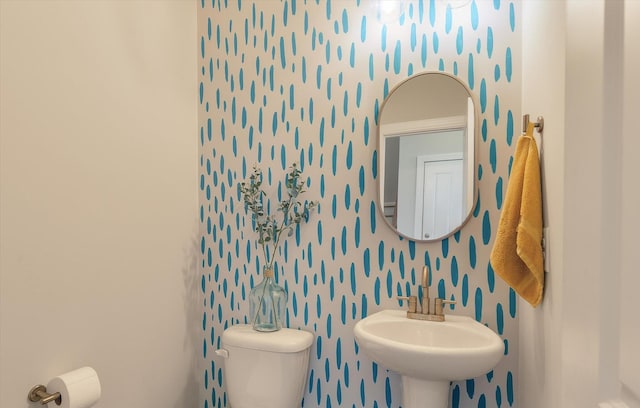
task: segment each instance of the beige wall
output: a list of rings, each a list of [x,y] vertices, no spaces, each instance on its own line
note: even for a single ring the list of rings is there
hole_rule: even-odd
[[[640,252],[637,245],[640,228],[640,190],[637,176],[640,174],[640,161],[636,158],[640,148],[640,140],[637,136],[637,114],[640,110],[640,79],[637,74],[640,69],[640,27],[637,23],[640,19],[640,3],[633,0],[626,0],[624,4],[624,83],[625,89],[623,101],[622,121],[621,166],[622,175],[621,180],[622,194],[621,217],[624,221],[621,226],[621,238],[620,303],[619,307],[620,317],[620,355],[625,357],[619,359],[619,382],[624,385],[621,397],[628,391],[627,399],[632,401],[634,394],[636,406],[640,406],[640,352],[637,347],[640,342],[640,324],[638,324],[638,312],[640,308],[640,297],[636,295],[640,286],[640,274],[637,269],[640,264]],[[628,406],[634,406],[629,401]]]
[[[544,300],[538,308],[534,309],[524,301],[519,301],[519,338],[520,342],[519,359],[518,406],[526,408],[559,407],[561,366],[561,329],[564,225],[563,218],[565,179],[564,175],[565,69],[565,5],[563,1],[523,2],[523,33],[523,51],[522,113],[531,115],[532,121],[542,114],[545,122],[541,151],[544,181],[543,188],[545,225],[549,228],[547,247],[549,273],[545,274],[545,287]]]
[[[29,407],[25,394],[34,383],[47,383],[53,376],[87,364],[96,368],[102,382],[103,397],[97,407],[194,407],[201,380],[195,337],[202,336],[195,323],[202,315],[191,300],[196,296],[197,276],[193,244],[197,229],[197,163],[196,4],[191,1],[0,1],[1,79],[0,144],[0,407]]]
[[[637,322],[638,299],[637,244],[639,190],[637,176],[635,115],[637,111],[638,33],[635,22],[640,10],[633,0],[622,2],[568,0],[559,2],[523,2],[523,15],[527,16],[523,31],[523,112],[545,117],[544,143],[545,209],[549,227],[550,271],[546,276],[545,300],[536,311],[520,302],[519,407],[527,408],[550,407],[640,407],[638,374],[640,362],[637,351],[640,334]]]

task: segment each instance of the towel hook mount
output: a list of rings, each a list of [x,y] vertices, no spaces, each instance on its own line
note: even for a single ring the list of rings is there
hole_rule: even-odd
[[[542,116],[538,116],[537,121],[538,122],[533,122],[534,128],[536,128],[540,133],[543,131],[544,127],[544,119]],[[525,114],[524,116],[523,114],[523,120],[522,131],[524,134],[527,130],[528,126],[530,122],[530,116],[529,114]]]

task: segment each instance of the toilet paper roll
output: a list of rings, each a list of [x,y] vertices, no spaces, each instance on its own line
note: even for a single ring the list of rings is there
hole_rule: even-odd
[[[61,395],[61,408],[87,408],[91,407],[100,399],[101,393],[101,385],[96,371],[90,367],[83,367],[55,377],[47,384],[47,392],[51,394],[59,391]]]

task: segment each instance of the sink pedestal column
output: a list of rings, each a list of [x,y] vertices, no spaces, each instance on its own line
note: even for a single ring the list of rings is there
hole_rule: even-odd
[[[403,392],[403,408],[448,408],[450,385],[450,381],[433,381],[418,379],[406,376],[401,376]]]

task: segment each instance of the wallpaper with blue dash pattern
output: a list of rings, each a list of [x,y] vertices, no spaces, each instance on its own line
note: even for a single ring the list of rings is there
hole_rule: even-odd
[[[375,0],[198,0],[200,249],[202,258],[202,343],[204,408],[227,406],[222,360],[214,355],[225,327],[248,321],[248,290],[260,280],[261,260],[250,218],[244,208],[238,188],[256,163],[265,171],[265,181],[273,190],[273,199],[282,193],[283,176],[291,163],[298,162],[308,178],[306,198],[320,201],[319,210],[282,245],[275,276],[289,293],[286,326],[309,330],[315,334],[303,407],[402,407],[400,376],[372,362],[359,350],[352,331],[355,323],[364,316],[386,308],[401,309],[395,296],[416,294],[423,264],[431,265],[431,292],[458,302],[448,313],[469,315],[490,327],[504,339],[505,355],[499,366],[485,376],[452,384],[451,407],[515,407],[517,352],[516,294],[495,275],[488,262],[512,160],[515,120],[520,109],[520,50],[519,5],[516,1],[494,0],[455,1],[439,0],[393,1],[403,9],[395,15],[384,15]],[[417,243],[400,237],[388,227],[377,208],[377,119],[383,99],[398,82],[422,71],[445,71],[467,82],[479,102],[481,111],[477,172],[480,193],[470,222],[452,237],[433,243]]]

